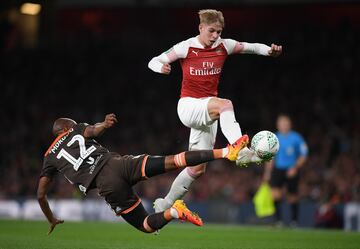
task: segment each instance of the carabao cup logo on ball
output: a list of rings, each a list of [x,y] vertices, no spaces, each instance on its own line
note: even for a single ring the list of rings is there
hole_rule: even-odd
[[[279,148],[279,141],[277,137],[274,133],[264,130],[266,131],[261,131],[256,134],[255,135],[252,139],[251,144],[251,148],[256,152],[259,157],[265,160],[269,160],[278,152]]]

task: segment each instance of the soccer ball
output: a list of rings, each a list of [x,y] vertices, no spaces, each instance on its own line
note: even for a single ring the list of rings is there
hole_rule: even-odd
[[[272,159],[275,156],[279,149],[279,141],[276,135],[273,133],[269,131],[264,130],[259,132],[253,136],[251,143],[251,147],[261,159],[268,160]]]

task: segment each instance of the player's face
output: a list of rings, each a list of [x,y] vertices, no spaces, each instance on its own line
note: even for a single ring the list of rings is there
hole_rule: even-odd
[[[220,36],[223,28],[219,21],[214,23],[210,24],[201,23],[199,26],[200,35],[199,36],[200,43],[205,47],[211,47],[216,41]]]
[[[289,132],[291,128],[291,121],[289,117],[285,116],[280,116],[277,120],[277,128],[280,133],[285,133],[285,134]]]

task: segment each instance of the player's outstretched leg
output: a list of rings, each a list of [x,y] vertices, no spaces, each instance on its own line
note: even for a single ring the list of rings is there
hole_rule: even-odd
[[[154,201],[153,206],[155,212],[160,212],[172,206],[172,205],[177,199],[181,199],[185,196],[188,191],[188,190],[192,183],[196,180],[197,176],[193,174],[193,170],[190,168],[185,168],[179,173],[173,182],[168,193],[167,194],[164,198],[158,198]]]
[[[244,135],[238,139],[235,143],[227,146],[226,148],[220,149],[197,151],[191,151],[183,152],[174,156],[168,156],[166,166],[169,169],[174,169],[182,167],[190,166],[194,166],[199,164],[221,158],[225,158],[231,161],[236,161],[239,151],[244,148],[248,144],[249,140],[248,136]],[[154,208],[156,212],[160,212],[172,206],[175,201],[185,195],[188,189],[184,186],[190,186],[194,179],[190,176],[187,170],[183,170],[178,176],[173,183],[169,192],[164,198],[159,198],[155,200],[154,204]]]
[[[236,142],[242,135],[241,129],[239,124],[236,119],[235,116],[233,105],[231,101],[226,99],[220,99],[216,98],[218,99],[211,99],[209,102],[209,107],[211,107],[212,101],[219,101],[218,106],[219,110],[219,114],[220,126],[222,132],[230,144],[232,144]]]
[[[144,174],[147,178],[177,169],[191,166],[195,166],[204,163],[223,158],[227,159],[231,161],[236,161],[238,153],[242,149],[248,144],[249,140],[248,136],[246,134],[240,138],[234,143],[225,147],[227,148],[209,150],[189,151],[182,152],[178,154],[174,155],[169,155],[164,157],[160,156],[149,156],[146,160],[144,167]]]
[[[235,143],[242,135],[241,129],[239,124],[236,119],[233,105],[231,101],[227,99],[218,98],[213,96],[209,101],[207,105],[208,113],[211,119],[215,120],[219,119],[220,123],[220,127],[223,134],[226,138],[230,144]]]
[[[241,129],[239,124],[236,119],[233,105],[231,101],[227,99],[215,98],[211,98],[208,104],[208,110],[209,114],[212,119],[220,119],[220,124],[221,130],[224,135],[230,144],[235,143],[242,135]],[[236,162],[238,166],[246,166],[249,162],[261,163],[262,161],[254,152],[246,147],[243,148],[239,154],[239,157]]]
[[[134,209],[128,213],[122,215],[123,218],[130,224],[139,230],[146,233],[152,233],[162,228],[169,223],[172,219],[178,219],[182,221],[187,221],[198,226],[202,226],[203,224],[202,219],[195,213],[191,211],[186,207],[185,203],[181,200],[177,200],[172,207],[169,208],[162,212],[151,214],[149,215],[144,208],[142,204],[140,204]]]

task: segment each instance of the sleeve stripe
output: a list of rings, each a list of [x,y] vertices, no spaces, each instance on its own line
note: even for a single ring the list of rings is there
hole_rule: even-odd
[[[148,178],[145,173],[145,169],[147,160],[148,159],[148,155],[146,155],[143,160],[142,162],[141,171],[141,176],[147,179]]]
[[[50,152],[51,148],[64,136],[68,134],[69,134],[70,131],[66,131],[66,132],[61,133],[53,142],[50,146],[46,152],[44,156],[47,156]]]

